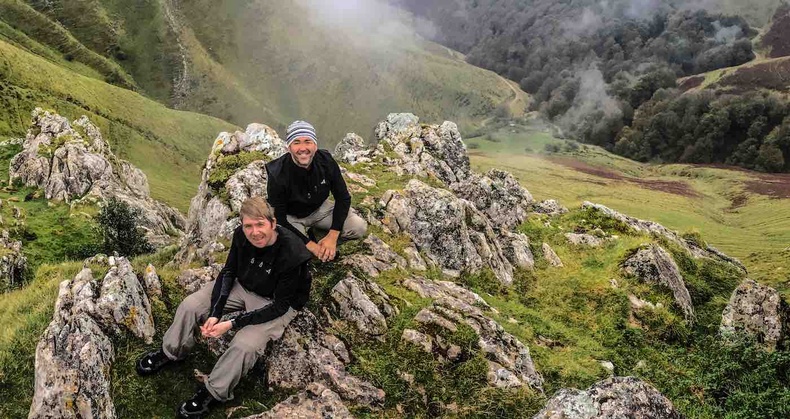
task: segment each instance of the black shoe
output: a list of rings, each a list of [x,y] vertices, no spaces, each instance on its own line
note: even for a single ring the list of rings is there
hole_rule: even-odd
[[[218,402],[209,392],[204,386],[200,386],[200,387],[192,398],[182,403],[177,410],[177,418],[190,419],[202,418],[205,415],[210,411],[210,407]]]
[[[163,351],[162,348],[156,351],[150,352],[138,359],[136,366],[137,373],[142,376],[154,374],[160,370],[166,365],[173,362]]]

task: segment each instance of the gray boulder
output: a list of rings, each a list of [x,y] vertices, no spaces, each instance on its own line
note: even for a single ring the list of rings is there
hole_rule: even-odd
[[[457,284],[447,281],[431,281],[421,277],[411,277],[402,283],[405,287],[417,293],[424,298],[430,298],[434,301],[432,306],[419,312],[415,318],[418,323],[426,324],[431,323],[451,331],[459,324],[466,324],[476,332],[479,338],[478,346],[486,355],[492,373],[488,373],[489,383],[493,386],[503,387],[528,386],[542,392],[543,379],[536,369],[530,355],[529,348],[515,337],[504,330],[502,326],[484,312],[493,310],[479,295]],[[427,348],[426,340],[411,332],[410,336],[404,336],[405,340],[415,341]],[[441,355],[448,359],[455,359],[458,355],[451,354],[448,346]],[[430,341],[441,342],[440,336],[431,336]]]
[[[330,296],[334,301],[341,318],[354,324],[361,332],[376,337],[384,335],[387,331],[387,325],[386,318],[390,317],[397,313],[397,309],[393,307],[388,296],[381,287],[371,281],[360,279],[349,273],[345,278],[336,284],[331,291]]]
[[[604,242],[604,240],[600,238],[590,234],[582,233],[565,233],[565,236],[569,243],[576,246],[595,247],[600,247]]]
[[[582,204],[582,208],[596,211],[605,216],[621,222],[638,232],[645,233],[665,238],[687,250],[690,254],[696,258],[709,258],[721,260],[731,263],[745,273],[747,268],[738,260],[729,256],[710,246],[703,247],[698,243],[692,240],[688,240],[682,237],[676,232],[671,230],[656,222],[638,219],[618,212],[600,204],[596,204],[586,201]]]
[[[542,250],[544,259],[553,267],[562,267],[564,266],[561,260],[558,256],[550,246],[549,244],[544,242],[542,245]]]
[[[384,209],[384,217],[382,223],[393,233],[408,233],[419,250],[432,263],[449,272],[467,271],[473,273],[478,272],[484,267],[490,267],[501,283],[508,285],[512,282],[513,266],[503,253],[503,246],[487,217],[467,201],[458,198],[448,190],[433,188],[418,180],[412,178],[403,192],[387,191],[382,198]]]
[[[524,188],[519,183],[510,173],[497,169],[491,169],[484,175],[472,173],[463,180],[451,185],[451,189],[457,196],[470,202],[480,211],[485,214],[497,229],[508,230],[515,228],[526,219],[528,210],[534,200],[530,193]]]
[[[258,196],[266,197],[267,177],[265,163],[282,155],[288,151],[285,145],[274,130],[266,125],[254,123],[248,126],[245,132],[237,131],[233,133],[223,132],[219,134],[206,161],[196,195],[191,199],[186,226],[186,233],[180,250],[176,255],[173,262],[178,265],[184,265],[194,261],[211,264],[215,261],[212,254],[224,250],[224,246],[217,246],[221,242],[230,240],[234,230],[240,223],[237,214],[242,202],[249,197]],[[226,161],[251,152],[261,157],[251,162],[230,175],[222,184],[217,185],[216,175]]]
[[[373,157],[381,157],[383,162],[391,166],[396,173],[425,177],[433,175],[448,185],[465,179],[471,172],[469,159],[456,124],[446,121],[440,125],[421,125],[418,118],[411,114],[389,114],[386,120],[379,123],[375,130],[378,141]]]
[[[561,389],[549,400],[547,404],[533,419],[605,419],[628,418],[653,419],[679,419],[684,416],[676,411],[671,401],[664,396],[652,386],[635,377],[611,377],[595,384],[584,391],[573,389]]]
[[[370,162],[371,160],[370,155],[372,154],[372,150],[367,147],[363,139],[358,135],[354,133],[348,133],[336,146],[333,155],[340,161],[354,165],[358,163]]]
[[[553,199],[548,199],[534,204],[532,210],[537,213],[546,214],[552,216],[560,215],[568,212],[567,208],[559,204],[559,202]]]
[[[115,418],[116,414],[111,395],[110,369],[115,356],[109,335],[126,329],[149,343],[154,332],[150,306],[139,282],[131,270],[131,266],[126,258],[108,258],[110,269],[100,285],[93,277],[91,269],[86,267],[71,280],[63,281],[60,285],[53,318],[36,347],[34,392],[29,418],[49,418],[53,417],[76,418]],[[101,258],[86,263],[101,263]]]
[[[746,279],[734,290],[729,301],[722,314],[720,330],[723,336],[728,337],[741,334],[755,338],[769,349],[775,349],[778,342],[788,337],[788,331],[790,331],[790,309],[777,290],[758,283],[750,279]]]
[[[281,402],[276,405],[269,411],[259,414],[245,417],[244,419],[314,418],[315,419],[352,419],[353,417],[337,394],[323,385],[315,382],[309,384],[305,389]]]
[[[633,255],[623,262],[625,272],[647,283],[666,287],[673,293],[675,302],[682,311],[687,321],[693,322],[695,315],[690,295],[679,269],[669,253],[656,244],[652,244],[647,247],[639,250]]]
[[[15,287],[21,284],[24,278],[23,277],[27,268],[27,258],[22,252],[22,244],[20,241],[10,240],[8,230],[0,230],[0,282],[7,288]]]
[[[102,203],[112,196],[141,211],[141,225],[150,243],[158,248],[172,241],[171,233],[183,231],[186,222],[177,210],[150,198],[148,181],[144,173],[130,163],[115,156],[97,128],[84,116],[70,124],[65,117],[36,108],[32,113],[33,121],[25,139],[22,151],[11,159],[9,176],[11,183],[18,182],[44,190],[45,196],[49,200],[71,202],[82,200]]]

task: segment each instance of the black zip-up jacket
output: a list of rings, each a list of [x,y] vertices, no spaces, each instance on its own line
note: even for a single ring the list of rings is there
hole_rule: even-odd
[[[288,152],[282,156],[266,164],[268,178],[267,185],[268,200],[274,209],[278,224],[294,232],[302,239],[303,243],[307,244],[311,240],[295,228],[287,221],[287,214],[300,218],[306,217],[316,211],[332,192],[335,202],[332,218],[331,230],[342,231],[343,226],[351,205],[351,197],[349,193],[338,164],[327,150],[318,149],[310,165],[307,169],[297,166]]]
[[[294,233],[280,226],[276,227],[278,237],[274,244],[260,249],[249,243],[240,225],[234,232],[231,247],[224,267],[219,274],[212,290],[210,316],[220,318],[235,280],[246,289],[264,297],[273,299],[273,303],[265,307],[239,315],[235,320],[235,328],[239,329],[247,325],[264,323],[284,315],[290,307],[300,311],[308,301],[312,277],[309,271],[309,261],[312,255]]]

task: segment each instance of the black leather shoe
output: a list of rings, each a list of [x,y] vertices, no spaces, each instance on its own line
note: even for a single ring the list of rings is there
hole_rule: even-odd
[[[219,403],[209,392],[204,386],[200,386],[200,387],[192,398],[182,403],[178,408],[176,417],[180,419],[196,419],[201,418],[209,412],[212,405]]]
[[[154,374],[160,370],[166,365],[172,362],[163,351],[161,348],[159,350],[147,353],[137,360],[136,367],[137,373],[142,376]]]

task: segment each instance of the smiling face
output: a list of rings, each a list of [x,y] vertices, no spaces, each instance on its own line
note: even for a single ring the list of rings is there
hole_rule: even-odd
[[[276,226],[276,221],[263,218],[256,218],[244,216],[242,218],[242,229],[248,241],[258,248],[262,248],[271,245],[276,241],[277,235],[275,228]]]
[[[291,142],[288,148],[294,163],[303,168],[308,168],[317,150],[317,145],[310,137],[298,137]]]

